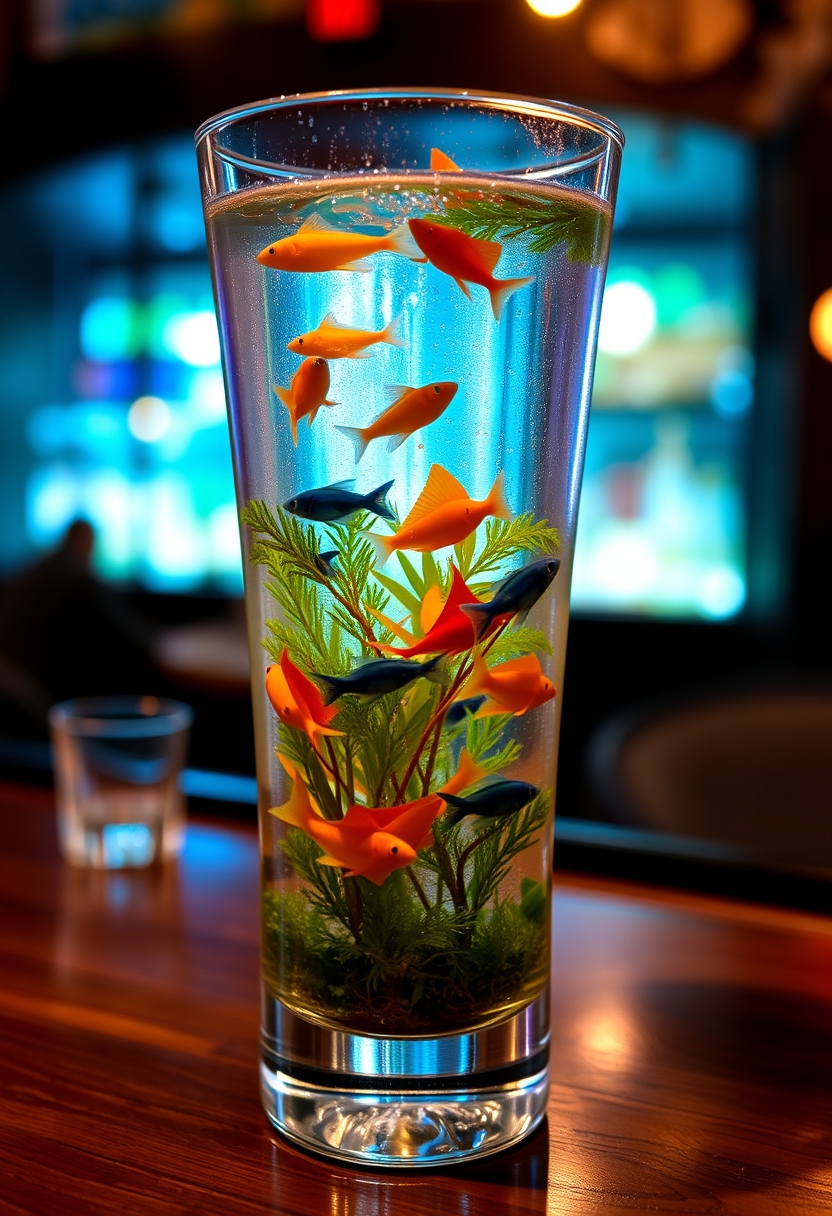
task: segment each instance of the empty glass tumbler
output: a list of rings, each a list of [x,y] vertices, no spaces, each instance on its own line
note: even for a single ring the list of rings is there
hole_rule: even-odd
[[[530,1131],[544,1115],[548,1090],[551,852],[557,743],[572,554],[597,329],[622,141],[614,125],[582,109],[519,97],[397,90],[298,96],[251,105],[210,119],[196,137],[222,347],[242,534],[253,679],[262,851],[263,1099],[268,1116],[285,1135],[338,1158],[382,1165],[424,1166],[499,1151]]]

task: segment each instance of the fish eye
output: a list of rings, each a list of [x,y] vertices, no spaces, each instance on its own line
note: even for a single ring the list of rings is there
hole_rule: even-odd
[[[298,345],[303,345],[304,341],[303,337],[299,337],[297,340]]]
[[[434,388],[434,392],[438,395],[440,392],[440,386],[437,384],[433,386]]]
[[[273,256],[275,251],[274,252],[274,247],[270,247],[268,252],[270,256]]]
[[[289,501],[287,505],[289,510],[294,511],[297,507],[298,503],[296,498]]]
[[[398,846],[393,846],[391,849],[391,854],[394,855],[398,854]]]
[[[555,571],[556,565],[554,561],[552,561],[548,563],[547,562],[546,571],[550,573]]]
[[[325,360],[320,357],[315,360],[316,367],[317,366],[325,366]]]

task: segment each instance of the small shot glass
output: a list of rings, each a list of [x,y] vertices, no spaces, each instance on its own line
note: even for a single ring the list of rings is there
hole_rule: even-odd
[[[77,866],[103,868],[144,867],[179,854],[185,839],[185,804],[180,785],[193,713],[189,706],[179,702],[151,697],[108,696],[60,702],[49,711],[56,789],[58,837],[63,857]]]

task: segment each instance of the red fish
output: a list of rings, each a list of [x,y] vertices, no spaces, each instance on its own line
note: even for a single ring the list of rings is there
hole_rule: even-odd
[[[413,644],[404,648],[396,648],[391,645],[377,644],[376,649],[406,658],[435,653],[456,654],[469,649],[474,645],[474,628],[469,618],[460,611],[460,607],[481,602],[468,588],[455,566],[451,562],[452,582],[448,596],[436,621],[424,636]]]
[[[463,690],[464,699],[483,693],[488,699],[473,717],[478,718],[505,713],[521,716],[530,710],[538,707],[554,697],[556,692],[554,685],[543,672],[538,659],[533,654],[504,662],[489,669],[481,653],[476,651],[473,670]]]
[[[430,219],[409,219],[408,225],[416,243],[432,264],[453,278],[466,296],[470,297],[469,283],[480,285],[488,289],[495,319],[499,320],[502,308],[507,299],[520,288],[534,281],[534,276],[500,280],[493,275],[503,247],[500,242],[481,240]]]

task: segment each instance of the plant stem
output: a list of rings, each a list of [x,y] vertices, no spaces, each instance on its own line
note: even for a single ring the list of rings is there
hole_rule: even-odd
[[[442,723],[438,722],[435,729],[433,740],[424,773],[422,783],[422,796],[425,797],[429,793],[430,787],[430,783],[435,764],[442,727]]]
[[[492,837],[501,830],[501,823],[496,823],[488,830],[475,838],[462,852],[457,862],[456,879],[458,888],[466,897],[465,903],[467,907],[467,893],[464,875],[465,864],[476,848],[486,840]]]
[[[347,800],[348,806],[355,804],[354,775],[352,761],[352,755],[349,742],[345,739],[344,747],[345,749],[345,767],[346,789]]]
[[[342,806],[342,793],[343,785],[334,749],[331,738],[325,737],[326,748],[330,758],[331,764],[331,772],[334,778],[335,784],[335,800],[343,818],[346,808]]]
[[[357,943],[361,941],[363,898],[356,879],[343,878],[345,898],[348,910],[351,930]]]
[[[426,894],[422,885],[411,866],[407,866],[405,871],[426,911],[430,911],[430,904]]]

